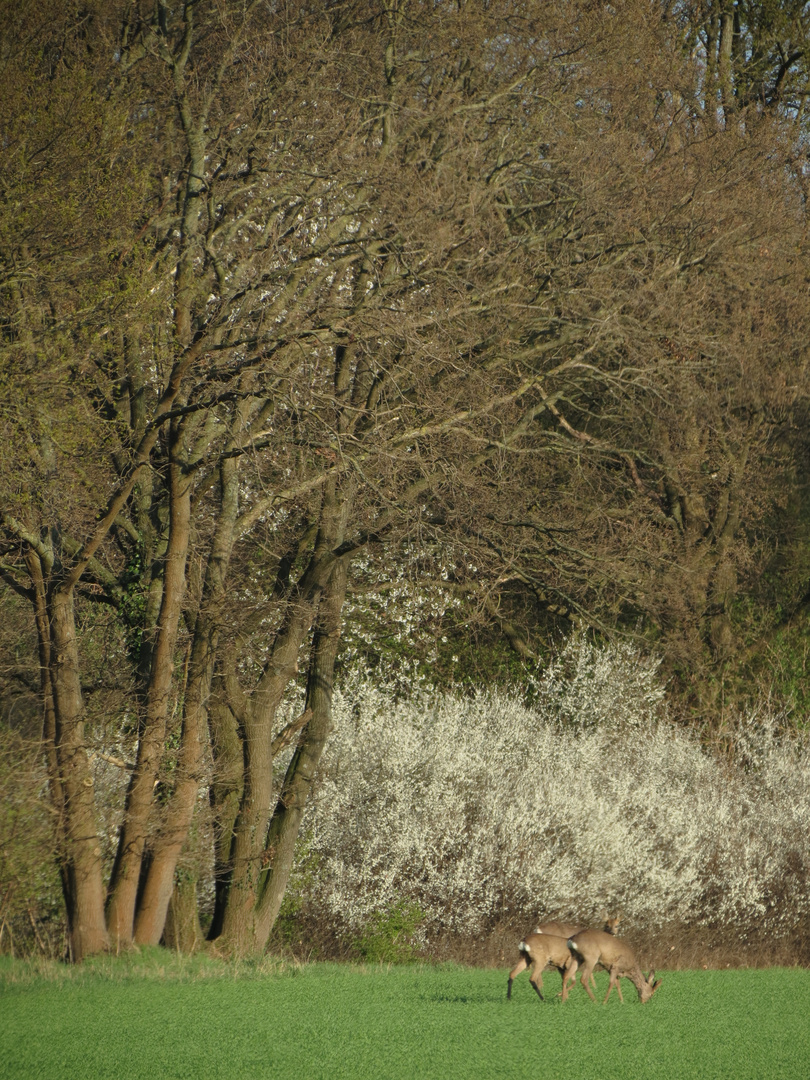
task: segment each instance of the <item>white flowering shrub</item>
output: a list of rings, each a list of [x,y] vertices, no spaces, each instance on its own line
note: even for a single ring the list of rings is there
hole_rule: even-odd
[[[746,749],[740,766],[710,757],[688,734],[666,723],[654,667],[621,647],[596,650],[578,640],[538,684],[539,698],[531,709],[505,692],[482,693],[472,699],[422,693],[404,701],[359,677],[349,681],[334,699],[335,726],[305,823],[308,868],[305,906],[344,933],[355,934],[376,914],[412,902],[424,914],[423,932],[479,932],[504,916],[573,916],[596,920],[604,909],[619,910],[635,925],[732,923],[744,932],[785,932],[810,914],[810,761],[805,744],[779,738],[774,726],[754,722],[745,727]]]
[[[596,646],[583,635],[575,634],[568,641],[558,655],[533,684],[543,715],[554,721],[583,729],[601,726],[625,727],[648,723],[659,714],[665,695],[665,689],[658,676],[660,659],[640,654],[631,644],[619,642]]]
[[[439,660],[439,642],[446,643],[447,637],[442,632],[443,621],[451,612],[457,617],[463,601],[444,584],[457,568],[451,552],[439,546],[403,544],[393,564],[365,553],[354,560],[352,566],[353,588],[349,590],[344,607],[341,664],[346,668],[367,663],[373,658],[385,664],[389,679],[398,687],[430,684],[431,670]]]

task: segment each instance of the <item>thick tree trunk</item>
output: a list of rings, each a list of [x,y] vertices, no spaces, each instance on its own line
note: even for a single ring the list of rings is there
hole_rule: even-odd
[[[226,905],[223,913],[220,945],[235,955],[250,955],[260,948],[256,935],[255,918],[258,880],[265,854],[265,843],[273,792],[272,766],[273,762],[272,737],[277,708],[285,689],[295,672],[295,660],[300,642],[297,638],[288,642],[286,663],[279,663],[278,675],[266,689],[260,701],[249,703],[244,722],[244,787],[231,845],[229,860],[230,870]]]
[[[50,635],[51,685],[54,707],[54,740],[59,778],[54,789],[62,813],[64,845],[62,856],[62,876],[67,906],[69,947],[72,961],[78,962],[85,956],[105,950],[109,943],[105,922],[101,846],[96,823],[93,779],[85,744],[83,710],[72,589],[63,591],[56,589],[50,597]]]
[[[184,715],[174,791],[167,807],[161,832],[152,845],[151,858],[139,901],[135,924],[135,941],[139,944],[157,944],[163,934],[168,907],[173,894],[175,869],[190,830],[202,778],[203,749],[207,731],[208,708],[219,630],[219,620],[233,544],[238,505],[238,475],[236,458],[224,459],[221,468],[221,501],[219,518],[206,571],[202,600],[195,627],[185,697]]]
[[[204,938],[199,919],[195,878],[183,878],[174,886],[165,919],[165,926],[162,941],[165,946],[182,953],[193,953],[202,946]]]
[[[164,748],[170,695],[174,674],[175,647],[186,578],[186,564],[190,533],[191,485],[180,464],[175,460],[170,467],[170,535],[166,558],[163,591],[157,638],[152,658],[152,670],[147,695],[146,713],[139,741],[136,765],[129,788],[124,819],[111,881],[108,908],[108,922],[111,938],[119,945],[127,945],[133,942],[136,904],[156,782]]]
[[[37,632],[40,681],[43,703],[42,745],[47,767],[50,800],[53,811],[55,849],[57,856],[66,911],[72,910],[72,902],[69,876],[67,872],[65,822],[65,794],[60,774],[56,744],[56,716],[51,674],[51,655],[50,626],[46,588],[40,556],[30,549],[26,554],[25,559],[33,587],[32,598]]]

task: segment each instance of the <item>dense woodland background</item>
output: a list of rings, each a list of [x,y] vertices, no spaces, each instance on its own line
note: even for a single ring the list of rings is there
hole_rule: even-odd
[[[197,948],[205,935],[222,954],[248,956],[344,914],[346,940],[487,932],[499,922],[622,907],[637,923],[749,927],[807,946],[807,673],[810,606],[808,124],[810,6],[793,0],[572,2],[439,0],[23,0],[5,9],[0,30],[0,780],[0,947],[82,956],[135,943]],[[366,829],[390,775],[410,777],[393,821],[403,822],[437,775],[468,780],[423,820],[452,820],[469,853],[487,846],[475,814],[488,784],[535,785],[582,752],[581,768],[555,788],[559,816],[529,835],[531,808],[492,827],[495,854],[461,873],[458,897],[430,892],[454,859],[400,863],[383,885],[368,852],[394,852],[398,833]],[[672,745],[672,784],[628,803],[609,785],[640,791],[643,743]],[[563,809],[625,807],[604,847]],[[491,772],[440,769],[467,737]],[[388,740],[410,742],[415,755],[386,773]],[[713,847],[688,831],[700,809],[713,817]],[[344,732],[323,759],[339,686]],[[725,787],[741,799],[707,811],[700,794]],[[488,898],[462,911],[476,881]],[[508,740],[523,756],[504,765]]]

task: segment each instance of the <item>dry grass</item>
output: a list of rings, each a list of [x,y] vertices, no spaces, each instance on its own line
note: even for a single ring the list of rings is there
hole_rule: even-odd
[[[652,930],[625,925],[620,935],[630,942],[643,966],[671,970],[716,970],[729,968],[810,967],[810,927],[804,927],[791,936],[780,939],[762,938],[753,930],[745,941],[725,929],[671,925]],[[517,944],[533,927],[530,921],[515,919],[501,922],[485,933],[472,936],[448,934],[431,941],[420,953],[420,958],[429,962],[451,962],[481,968],[508,968],[518,959]],[[314,960],[350,961],[357,958],[346,939],[339,937],[332,926],[318,925],[314,921],[305,927],[302,923],[295,940],[274,941],[271,946],[274,955],[296,963]]]
[[[716,928],[671,926],[648,930],[625,926],[620,935],[630,942],[643,966],[672,970],[703,970],[732,968],[810,967],[810,929],[806,928],[792,936],[777,940],[761,938],[752,933],[747,941]],[[509,967],[518,957],[517,944],[533,927],[524,922],[504,922],[487,934],[473,939],[448,936],[437,941],[428,951],[430,959],[483,967]]]

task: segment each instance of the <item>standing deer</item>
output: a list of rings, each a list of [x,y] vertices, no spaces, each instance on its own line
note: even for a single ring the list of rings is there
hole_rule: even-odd
[[[532,968],[530,980],[540,999],[544,1000],[542,992],[542,972],[549,966],[556,967],[564,980],[566,970],[572,958],[566,938],[552,934],[536,932],[528,935],[518,946],[522,958],[508,975],[507,1000],[511,1000],[512,980],[531,964]]]
[[[511,999],[512,980],[531,964],[533,968],[529,979],[540,997],[544,1001],[542,991],[542,972],[549,966],[557,967],[565,981],[565,971],[572,959],[567,940],[579,930],[579,925],[556,922],[542,923],[517,946],[522,954],[521,959],[510,973],[508,980],[507,999]],[[607,933],[614,934],[620,920],[620,916],[611,919],[606,917],[605,929]],[[591,982],[595,985],[591,974]]]
[[[641,1004],[647,1002],[660,984],[660,980],[654,982],[655,971],[650,971],[649,976],[645,977],[630,946],[624,941],[602,931],[594,930],[583,930],[568,938],[567,945],[572,956],[563,975],[562,999],[567,1000],[569,986],[575,982],[578,965],[582,963],[581,983],[592,1000],[596,1000],[589,984],[593,979],[593,970],[597,965],[610,972],[609,990],[602,1004],[606,1003],[615,984],[620,1001],[624,1003],[618,979],[628,977],[636,986]]]

